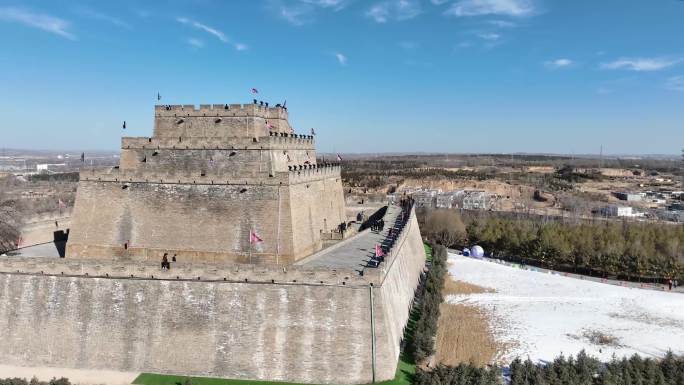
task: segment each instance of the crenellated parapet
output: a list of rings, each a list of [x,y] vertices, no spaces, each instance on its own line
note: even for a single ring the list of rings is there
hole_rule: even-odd
[[[186,172],[147,172],[123,170],[117,167],[104,169],[98,168],[80,170],[80,181],[89,182],[141,183],[178,184],[219,185],[274,185],[287,185],[341,177],[341,167],[337,164],[305,164],[289,166],[289,171],[272,173],[264,172],[257,172],[249,174],[242,173],[238,176],[228,176],[224,174],[217,174],[211,169],[193,174]]]
[[[358,286],[379,285],[381,276],[377,275],[360,276],[355,270],[339,268],[316,268],[294,265],[287,266],[242,264],[176,263],[171,270],[161,270],[157,262],[147,261],[127,261],[85,260],[71,259],[6,257],[0,260],[0,273],[25,274],[52,276],[150,280],[204,281],[235,283],[342,286]]]
[[[300,165],[292,166],[288,174],[290,184],[295,184],[324,179],[337,178],[341,177],[341,168],[339,164],[330,164],[308,165]]]
[[[294,149],[315,150],[315,141],[314,137],[310,135],[288,134],[271,132],[271,135],[253,138],[218,138],[196,137],[134,137],[122,137],[121,146],[122,149],[209,149],[231,149],[257,150],[272,149]]]
[[[211,105],[207,104],[198,106],[194,105],[155,105],[155,116],[160,117],[256,117],[260,117],[266,119],[288,119],[288,114],[287,109],[280,107],[273,107],[256,104],[215,104]]]
[[[224,185],[239,186],[256,185],[275,186],[285,184],[289,182],[289,174],[281,172],[273,174],[266,172],[246,174],[242,172],[239,176],[225,175],[218,175],[210,170],[204,173],[198,173],[192,174],[185,172],[150,172],[130,171],[122,170],[118,168],[111,168],[109,169],[94,169],[82,170],[80,173],[80,181],[91,182],[140,183],[165,184],[204,185]]]

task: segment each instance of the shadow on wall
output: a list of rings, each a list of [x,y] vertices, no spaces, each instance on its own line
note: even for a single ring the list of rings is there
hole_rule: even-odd
[[[366,220],[361,224],[359,231],[360,232],[366,229],[371,227],[371,225],[380,219],[384,217],[386,212],[388,208],[388,206],[383,206],[374,213]]]
[[[53,243],[54,243],[60,258],[64,258],[65,256],[66,242],[67,244],[69,233],[69,229],[65,230],[58,230],[53,233]]]

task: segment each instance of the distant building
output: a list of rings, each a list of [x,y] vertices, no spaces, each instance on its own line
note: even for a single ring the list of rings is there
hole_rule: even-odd
[[[436,197],[439,191],[433,190],[425,190],[427,191],[422,191],[411,194],[414,199],[417,207],[434,208],[436,205]]]
[[[644,198],[642,193],[622,192],[616,192],[615,191],[614,196],[620,200],[627,201],[640,201]]]
[[[444,193],[436,195],[436,207],[438,208],[449,209],[454,208],[455,194],[455,192],[447,192],[449,193]]]
[[[635,212],[632,207],[626,206],[611,205],[604,208],[602,211],[604,215],[615,217],[641,217],[645,215],[642,213]]]
[[[485,191],[479,190],[462,190],[456,192],[455,197],[455,206],[461,209],[470,210],[485,210],[489,209],[489,195]]]
[[[50,173],[59,171],[63,171],[66,167],[66,164],[62,163],[60,164],[36,164],[36,171],[39,173]]]

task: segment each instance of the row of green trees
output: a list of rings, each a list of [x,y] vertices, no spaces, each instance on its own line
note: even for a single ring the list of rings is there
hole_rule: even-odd
[[[416,373],[413,385],[498,385],[502,384],[502,379],[500,371],[496,368],[481,368],[468,364],[460,364],[456,366],[446,366],[442,365],[430,370],[423,370],[419,368]]]
[[[681,277],[684,272],[684,226],[679,225],[612,221],[574,222],[564,222],[556,220],[542,220],[538,218],[505,218],[490,214],[485,215],[464,215],[468,244],[478,243],[498,257],[517,260],[556,269],[568,269],[583,273],[639,280],[654,280]]]
[[[447,262],[447,248],[441,245],[437,245],[432,248],[432,256],[431,265],[426,276],[425,281],[419,289],[420,291],[417,296],[419,302],[420,314],[413,331],[412,348],[414,358],[416,362],[420,362],[434,353],[434,340],[437,332],[437,328],[440,311],[440,305],[443,300],[442,292],[444,284],[444,278],[447,271],[446,260]]]
[[[508,385],[684,385],[684,357],[679,357],[670,352],[662,359],[643,358],[637,355],[627,358],[614,358],[609,362],[603,363],[582,351],[575,357],[571,356],[567,358],[562,355],[548,363],[534,363],[529,358],[524,361],[518,358],[511,362],[508,372],[497,367],[480,368],[467,364],[461,364],[457,366],[440,366],[431,370],[417,370],[413,385],[502,385],[506,376]]]
[[[568,359],[562,356],[547,364],[535,364],[528,359],[524,361],[517,359],[510,364],[510,385],[684,385],[684,357],[678,357],[669,352],[662,360],[656,360],[635,355],[630,358],[614,359],[604,364],[582,351],[574,359],[571,355]]]

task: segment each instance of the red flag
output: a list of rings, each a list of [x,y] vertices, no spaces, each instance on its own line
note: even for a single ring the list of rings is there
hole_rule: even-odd
[[[384,256],[384,253],[380,245],[381,244],[376,244],[375,249],[375,253],[376,257],[379,257]]]
[[[340,162],[342,161],[342,157],[338,154],[337,155],[337,161],[341,161]]]
[[[255,231],[250,230],[249,240],[251,244],[255,244],[263,241],[256,233]]]
[[[253,94],[257,94],[259,93],[257,89],[255,88],[251,88],[251,93]]]
[[[274,127],[272,124],[267,121],[266,120],[266,125],[269,129],[273,129]]]

